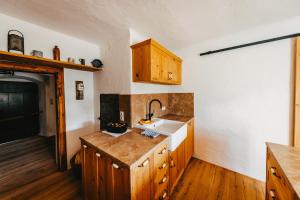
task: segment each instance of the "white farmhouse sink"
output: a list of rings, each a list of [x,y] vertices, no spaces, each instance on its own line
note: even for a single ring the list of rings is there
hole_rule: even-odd
[[[137,125],[138,128],[152,130],[161,134],[169,136],[169,151],[173,151],[183,142],[187,135],[187,125],[186,123],[172,120],[168,120],[156,118],[151,120],[154,122],[151,124]]]

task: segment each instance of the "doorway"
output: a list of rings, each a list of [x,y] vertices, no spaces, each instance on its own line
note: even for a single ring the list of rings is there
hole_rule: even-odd
[[[44,65],[35,65],[28,63],[10,62],[2,61],[0,64],[0,71],[4,71],[9,73],[20,72],[26,72],[38,74],[50,74],[54,75],[55,79],[55,84],[56,100],[55,98],[56,106],[57,119],[56,123],[57,125],[56,136],[56,150],[57,166],[60,171],[63,171],[67,169],[67,164],[66,141],[66,134],[65,113],[65,109],[64,86],[64,69],[60,68],[52,67]]]
[[[37,180],[58,170],[56,151],[57,123],[57,114],[55,82],[55,75],[51,74],[20,72],[15,72],[0,71],[0,162],[0,170],[1,174],[0,179],[0,192],[5,192]]]

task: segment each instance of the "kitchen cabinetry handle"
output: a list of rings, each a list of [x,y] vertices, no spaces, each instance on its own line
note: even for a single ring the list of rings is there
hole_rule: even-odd
[[[165,191],[163,195],[160,197],[159,196],[159,200],[162,200],[166,198],[167,196],[167,192]]]
[[[172,80],[173,78],[173,73],[172,72],[168,72],[168,80]]]
[[[269,192],[270,196],[273,200],[276,200],[275,190],[271,189]]]
[[[175,165],[174,160],[171,160],[170,167],[171,168],[175,167]]]
[[[278,178],[281,178],[281,176],[277,174],[276,169],[275,167],[271,167],[271,170],[270,168],[272,175],[273,175]]]
[[[98,157],[101,157],[101,154],[100,153],[96,153],[97,158]]]
[[[165,162],[158,168],[160,169],[164,169],[167,165],[167,163]]]
[[[119,165],[118,165],[114,163],[113,162],[112,166],[117,169],[119,168]]]
[[[88,147],[86,145],[82,145],[84,146],[82,147],[86,149]]]
[[[147,159],[140,165],[138,166],[140,167],[144,167],[148,165],[149,161],[149,159]]]
[[[164,183],[167,181],[167,176],[165,175],[161,181],[160,180],[159,184],[163,184]]]
[[[166,146],[160,153],[159,151],[159,154],[163,154],[167,152]]]

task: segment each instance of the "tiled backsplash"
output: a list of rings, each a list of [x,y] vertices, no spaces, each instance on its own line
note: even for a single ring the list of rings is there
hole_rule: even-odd
[[[185,116],[194,116],[194,93],[162,93],[160,94],[140,94],[124,95],[120,95],[120,111],[124,111],[125,117],[125,122],[132,126],[135,126],[139,120],[146,117],[146,113],[148,113],[148,106],[149,102],[153,99],[158,99],[163,103],[161,104],[167,108],[163,111],[161,111],[158,102],[154,102],[152,105],[152,112],[154,109],[154,117],[157,117],[168,114],[175,114]]]

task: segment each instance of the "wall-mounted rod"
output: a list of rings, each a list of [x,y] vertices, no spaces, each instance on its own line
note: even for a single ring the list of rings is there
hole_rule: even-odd
[[[200,56],[208,55],[231,50],[246,47],[261,44],[265,43],[272,42],[285,39],[292,38],[300,36],[300,33],[297,33],[293,34],[277,37],[269,39],[258,41],[250,43],[234,46],[226,48],[219,49],[217,50],[209,51],[202,53],[200,53]]]

